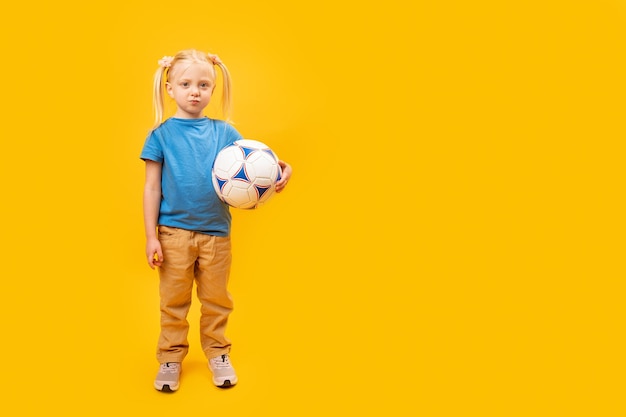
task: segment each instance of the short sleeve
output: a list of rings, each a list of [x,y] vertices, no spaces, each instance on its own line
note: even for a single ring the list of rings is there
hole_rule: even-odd
[[[162,144],[160,138],[160,136],[157,132],[157,130],[153,130],[149,135],[146,140],[143,147],[140,157],[143,160],[151,160],[157,162],[162,163],[164,159],[163,152]]]
[[[242,135],[230,124],[226,122],[220,121],[222,125],[223,130],[223,134],[220,135],[222,139],[222,143],[220,143],[220,148],[228,146],[238,140],[243,139]]]

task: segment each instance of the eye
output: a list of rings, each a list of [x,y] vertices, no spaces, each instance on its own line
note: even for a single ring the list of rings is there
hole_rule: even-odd
[[[187,87],[189,86],[189,82],[182,82],[181,85],[183,87]]]

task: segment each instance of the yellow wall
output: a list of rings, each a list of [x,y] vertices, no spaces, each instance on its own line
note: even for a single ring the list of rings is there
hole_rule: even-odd
[[[624,134],[626,10],[622,1],[314,1],[111,1],[103,2],[44,2],[7,5],[0,18],[2,91],[0,173],[2,236],[0,357],[3,361],[0,388],[4,402],[22,411],[13,415],[178,415],[191,414],[287,416],[408,415],[439,416],[610,416],[623,414],[624,224]],[[152,120],[151,83],[158,59],[189,46],[219,54],[234,76],[234,125],[246,137],[266,142],[295,169],[288,189],[257,211],[234,211],[234,262],[231,288],[236,306],[229,329],[241,384],[228,392],[213,389],[197,342],[197,302],[190,317],[192,350],[185,365],[181,391],[168,397],[150,387],[156,368],[154,351],[158,328],[157,274],[145,265],[141,201],[144,164],[137,158]]]

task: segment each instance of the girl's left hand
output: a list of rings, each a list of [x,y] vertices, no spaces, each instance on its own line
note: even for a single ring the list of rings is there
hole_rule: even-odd
[[[280,160],[279,159],[278,163],[282,171],[281,175],[281,179],[276,183],[275,192],[280,193],[284,189],[288,182],[292,174],[292,169],[290,165],[284,161]]]

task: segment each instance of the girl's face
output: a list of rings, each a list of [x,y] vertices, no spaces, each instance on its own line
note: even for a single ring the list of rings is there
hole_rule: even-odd
[[[189,64],[184,62],[180,62],[170,69],[170,81],[166,83],[166,89],[169,95],[175,100],[177,107],[177,111],[174,117],[190,119],[203,117],[203,109],[209,104],[215,85],[215,73],[213,68],[210,64],[202,62]]]

